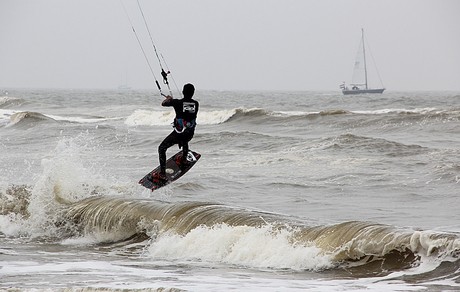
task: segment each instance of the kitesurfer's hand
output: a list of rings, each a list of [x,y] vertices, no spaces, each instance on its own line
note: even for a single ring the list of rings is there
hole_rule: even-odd
[[[166,95],[166,99],[162,102],[163,107],[164,106],[166,102],[173,99],[173,97],[169,95],[167,97]]]

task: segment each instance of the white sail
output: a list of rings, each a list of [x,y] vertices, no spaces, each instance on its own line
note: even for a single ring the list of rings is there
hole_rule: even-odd
[[[355,62],[353,71],[352,82],[349,84],[356,86],[365,86],[366,84],[366,72],[365,55],[363,43],[363,39],[362,37],[359,45],[358,50],[355,60]]]

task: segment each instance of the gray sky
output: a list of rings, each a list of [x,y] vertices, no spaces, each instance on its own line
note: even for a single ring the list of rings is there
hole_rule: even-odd
[[[200,89],[233,90],[338,90],[342,81],[350,82],[354,60],[363,27],[383,83],[388,90],[460,90],[460,0],[358,0],[354,1],[334,0],[193,0],[139,0],[158,50],[164,57],[180,88],[185,82],[192,82]],[[0,88],[24,87],[31,88],[118,88],[127,74],[129,85],[136,89],[156,89],[153,79],[120,0],[0,0]],[[158,78],[159,68],[150,40],[135,0],[122,0]]]

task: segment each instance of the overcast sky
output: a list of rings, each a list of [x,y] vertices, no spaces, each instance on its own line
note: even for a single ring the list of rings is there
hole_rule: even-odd
[[[359,0],[353,1],[333,0],[139,0],[159,52],[163,55],[179,87],[189,81],[201,89],[234,90],[338,90],[342,81],[351,82],[353,64],[363,27],[373,57],[386,90],[460,90],[460,0]],[[153,67],[156,78],[160,77],[158,64],[136,0],[49,0],[0,0],[0,88],[117,88],[127,76],[129,85],[136,89],[155,89],[154,80],[123,8],[123,3]],[[379,87],[378,82],[374,82],[373,87]]]

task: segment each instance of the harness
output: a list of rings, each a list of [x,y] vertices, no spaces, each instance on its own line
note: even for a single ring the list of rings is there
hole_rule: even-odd
[[[175,118],[173,124],[174,130],[178,133],[183,133],[184,131],[193,129],[196,125],[196,120],[194,119],[191,121],[187,121],[183,119],[181,119]]]

